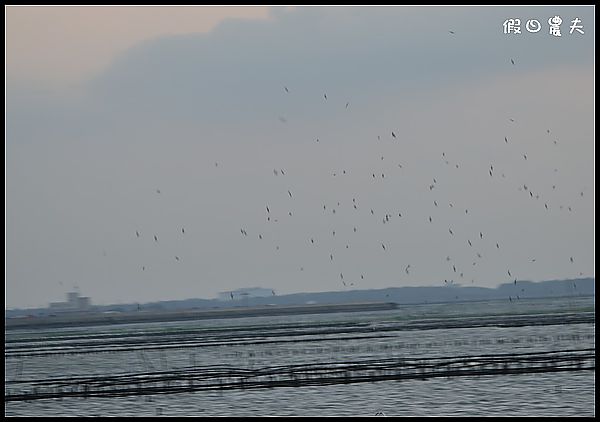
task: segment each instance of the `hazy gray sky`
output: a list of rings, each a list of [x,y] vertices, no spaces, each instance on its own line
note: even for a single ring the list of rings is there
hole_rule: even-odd
[[[140,8],[8,7],[6,17],[6,308],[36,307],[60,300],[75,285],[96,304],[216,297],[218,292],[253,286],[272,288],[278,293],[414,286],[443,286],[445,280],[464,285],[492,287],[510,281],[594,276],[594,11],[593,7],[454,7]],[[521,34],[504,34],[502,23],[509,18],[521,18]],[[549,34],[548,18],[562,16],[561,38]],[[529,33],[524,26],[528,18],[541,21],[541,32]],[[574,18],[580,18],[584,34],[568,30]]]

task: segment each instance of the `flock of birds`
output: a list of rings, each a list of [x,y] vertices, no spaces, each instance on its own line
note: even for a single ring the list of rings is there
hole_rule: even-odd
[[[474,267],[484,258],[479,248],[485,240],[499,250],[503,247],[498,240],[486,239],[485,229],[478,229],[472,238],[460,239],[451,226],[444,229],[456,244],[456,248],[470,248],[474,259],[470,262],[458,262],[449,255],[445,256],[448,272],[443,281],[443,286],[453,286],[466,279],[468,267]],[[343,205],[338,201],[318,204],[322,215],[335,216],[341,212],[355,212],[364,209],[357,199],[360,193],[360,191]],[[430,184],[423,189],[423,195],[430,193],[432,212],[423,216],[430,225],[436,225],[435,212],[439,213],[442,208],[446,206],[435,194],[444,185],[433,176]],[[339,268],[339,289],[356,286],[367,287],[367,271],[345,275],[344,268]],[[383,225],[390,224],[396,219],[406,219],[401,210],[388,210],[384,212],[375,212],[374,208],[367,206],[366,211],[373,218],[378,218]],[[337,265],[337,257],[341,252],[338,248],[349,249],[351,244],[348,240],[347,232],[344,243],[333,248],[329,245],[328,249],[321,252],[332,265]],[[326,236],[336,239],[336,228],[332,227],[328,233],[308,234],[303,241],[306,247],[315,247]],[[517,189],[525,193],[534,202],[543,202],[545,211],[550,212],[549,204],[540,192],[535,192],[525,183]],[[264,203],[264,218],[266,223],[276,225],[282,217],[281,209],[278,215],[270,204]],[[254,237],[262,242],[268,242],[267,236],[258,230],[254,232],[247,227],[239,227],[239,235],[243,238]],[[285,193],[289,206],[287,216],[294,217],[294,186],[288,186]],[[377,141],[395,143],[403,142],[396,130],[388,130],[387,139],[377,134]],[[508,136],[504,136],[503,141],[507,148],[513,147],[513,152],[521,155],[524,162],[529,162],[527,154],[518,150],[518,145],[512,143]],[[440,164],[459,169],[459,163],[451,162],[445,151],[440,151]],[[351,224],[350,233],[358,242],[363,241],[360,237],[361,229],[358,224]],[[517,287],[519,278],[510,267],[506,265],[506,276]],[[375,181],[386,179],[386,172],[379,170],[370,172],[370,179]],[[401,268],[408,278],[416,268],[410,263],[403,263]],[[272,168],[272,177],[286,178],[286,170],[282,168]],[[499,172],[491,163],[485,177],[496,178]],[[515,295],[508,298],[510,301],[519,300],[524,292],[523,288],[515,289]],[[380,253],[390,253],[389,248],[385,241],[379,241]],[[332,171],[332,177],[344,176],[353,169]],[[282,90],[286,96],[294,96],[292,91],[285,85]],[[160,240],[157,234],[152,233],[153,241],[158,244]],[[575,256],[565,257],[571,264],[575,264]],[[186,236],[185,227],[180,227],[180,236]],[[528,261],[533,265],[536,261],[536,257],[528,257]],[[278,121],[287,125],[287,119],[280,116]],[[395,163],[395,169],[403,169],[402,163]],[[172,259],[177,262],[181,261],[181,256],[175,255]],[[446,207],[455,209],[455,203],[449,202]],[[135,236],[139,239],[142,235],[139,230],[135,230]],[[330,102],[325,92],[321,101]],[[469,216],[470,210],[464,207],[464,216]],[[304,271],[305,264],[297,266],[298,271]],[[270,246],[279,251],[280,245],[276,243]],[[350,101],[345,101],[344,110],[350,107]],[[214,162],[215,171],[219,171],[219,162]],[[570,204],[566,208],[570,213],[574,210]],[[500,171],[500,177],[506,180],[506,175]],[[379,159],[383,162],[387,157],[381,155]],[[156,194],[161,196],[161,190],[156,188]],[[141,265],[141,271],[146,271],[146,265]],[[515,119],[510,117],[509,121],[514,125]],[[394,174],[388,174],[388,179],[392,179]],[[317,145],[320,141],[318,137],[314,141]],[[234,300],[233,290],[229,296]],[[547,129],[547,135],[551,135],[551,130]],[[579,195],[583,197],[585,192],[581,191]],[[557,140],[553,140],[553,144],[557,146]],[[552,190],[556,190],[556,185],[552,185]],[[560,205],[561,211],[566,207]],[[396,259],[390,254],[390,259]],[[514,59],[510,62],[515,65]],[[472,285],[475,279],[471,279]],[[340,228],[337,232],[339,237]],[[318,206],[313,204],[308,206]],[[273,289],[272,294],[276,294]]]

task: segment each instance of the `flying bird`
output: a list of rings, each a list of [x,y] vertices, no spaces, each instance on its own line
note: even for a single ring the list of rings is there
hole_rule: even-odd
[[[155,234],[154,237],[155,242],[157,242],[157,237]]]
[[[140,237],[140,235],[138,231],[136,231],[136,236],[139,237]]]
[[[288,193],[291,199],[292,196],[291,192],[288,190]]]
[[[449,30],[450,35],[451,34],[455,34],[455,32],[451,30]]]
[[[511,62],[514,66],[515,63],[513,59],[511,57]]]
[[[392,130],[391,134],[393,138],[396,138],[396,136]]]
[[[287,87],[285,85],[284,87],[285,91],[289,93],[289,91]]]

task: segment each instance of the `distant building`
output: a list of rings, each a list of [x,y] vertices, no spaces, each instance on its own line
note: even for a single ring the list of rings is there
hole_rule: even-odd
[[[67,302],[56,302],[50,303],[49,308],[51,311],[58,312],[67,312],[86,311],[91,309],[91,301],[89,297],[85,297],[79,296],[79,292],[68,292],[67,297]]]
[[[224,301],[239,300],[246,298],[264,297],[268,297],[273,295],[273,290],[271,289],[256,287],[251,287],[249,288],[241,288],[236,290],[230,291],[219,292],[218,300]]]

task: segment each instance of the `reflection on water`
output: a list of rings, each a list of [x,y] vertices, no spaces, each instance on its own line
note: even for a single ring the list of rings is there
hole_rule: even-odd
[[[428,357],[557,350],[595,347],[594,323],[497,327],[492,325],[458,328],[405,329],[407,323],[422,323],[424,319],[442,321],[495,315],[499,321],[507,315],[555,315],[580,314],[594,310],[594,298],[570,298],[562,300],[531,300],[517,304],[498,301],[467,305],[451,304],[408,306],[384,312],[266,317],[231,320],[194,321],[31,331],[6,331],[5,381],[47,378],[69,375],[117,374],[155,370],[170,370],[194,365],[205,366],[213,364],[252,367],[396,357]],[[464,416],[492,415],[513,416],[591,416],[595,415],[594,396],[594,371],[572,372],[411,380],[326,386],[286,387],[261,390],[234,390],[117,398],[69,398],[5,403],[5,415],[33,416],[68,415],[165,416],[184,415],[188,416],[331,415],[373,415],[381,411],[387,416],[424,416],[441,415]]]

